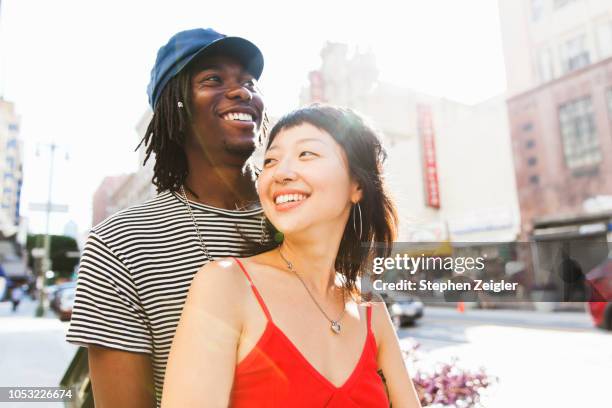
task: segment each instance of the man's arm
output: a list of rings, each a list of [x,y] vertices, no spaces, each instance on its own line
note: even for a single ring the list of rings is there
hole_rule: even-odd
[[[90,375],[96,408],[150,408],[155,407],[155,391],[152,366],[150,356],[146,354],[134,353],[97,346],[88,346],[88,356]]]
[[[131,278],[131,273],[118,256],[97,233],[92,232],[86,244],[81,258],[74,305],[67,340],[74,344],[88,347],[89,366],[96,407],[108,408],[123,407],[153,407],[155,395],[151,359],[153,348],[149,326],[136,289]]]

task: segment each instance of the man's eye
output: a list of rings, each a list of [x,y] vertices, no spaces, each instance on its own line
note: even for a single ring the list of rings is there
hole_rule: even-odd
[[[221,82],[221,78],[217,75],[211,75],[203,78],[202,82]]]
[[[255,82],[252,80],[248,80],[244,82],[244,86],[245,86],[251,89],[255,89]]]

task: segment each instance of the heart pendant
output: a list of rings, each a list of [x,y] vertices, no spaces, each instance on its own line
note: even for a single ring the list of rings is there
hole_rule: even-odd
[[[339,322],[333,321],[331,323],[331,329],[335,334],[339,334],[341,329]]]

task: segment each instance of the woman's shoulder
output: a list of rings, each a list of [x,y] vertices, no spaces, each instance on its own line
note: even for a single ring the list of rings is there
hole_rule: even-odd
[[[239,260],[232,258],[223,258],[208,263],[200,268],[197,272],[192,282],[192,290],[199,291],[216,291],[214,292],[230,295],[231,293],[233,299],[239,299],[242,297],[236,295],[240,294],[243,290],[248,288],[248,282],[243,272],[238,264]]]
[[[378,345],[380,345],[389,334],[391,329],[394,333],[393,328],[385,302],[380,296],[373,294],[370,299],[361,301],[360,305],[366,309],[366,313],[368,308],[371,309],[371,328]]]

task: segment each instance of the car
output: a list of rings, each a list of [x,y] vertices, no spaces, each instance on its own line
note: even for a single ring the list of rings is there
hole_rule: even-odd
[[[76,282],[72,281],[61,283],[56,285],[50,286],[46,288],[46,295],[49,302],[50,309],[60,315],[60,303],[63,293],[68,290],[74,290],[76,287]]]
[[[594,323],[597,327],[608,330],[612,330],[612,258],[609,258],[589,272],[586,276],[586,282],[589,288],[590,296],[589,295],[588,309],[592,317]]]
[[[70,321],[74,304],[76,289],[76,287],[66,287],[56,296],[58,297],[57,304],[57,313],[59,317],[60,321]]]
[[[412,296],[408,296],[391,292],[382,292],[380,294],[386,304],[388,312],[395,327],[398,329],[405,326],[414,324],[416,320],[422,317],[424,312],[424,304],[417,298]]]

